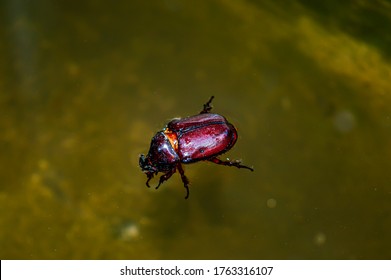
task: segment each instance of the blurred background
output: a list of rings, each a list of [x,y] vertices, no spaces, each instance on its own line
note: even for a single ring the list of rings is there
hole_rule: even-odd
[[[0,8],[0,259],[391,259],[391,82],[391,5],[389,1],[288,1],[223,0],[83,1],[52,1],[2,0]],[[172,118],[197,114],[211,95],[215,95],[213,111],[223,115],[238,128],[239,138],[236,146],[221,158],[242,159],[244,164],[255,167],[254,172],[204,162],[184,166],[191,183],[189,200],[184,199],[185,191],[178,173],[156,190],[145,187],[146,177],[138,166],[139,154],[148,152],[152,136]],[[158,184],[156,176],[151,185]]]

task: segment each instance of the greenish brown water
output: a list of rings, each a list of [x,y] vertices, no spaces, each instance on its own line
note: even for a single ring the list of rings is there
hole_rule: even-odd
[[[391,77],[391,5],[385,1],[359,1],[355,4],[342,4],[335,0],[319,6],[310,1],[259,1],[214,0],[210,1],[84,1],[73,4],[68,1],[5,1],[1,2],[0,49],[0,259],[391,259],[391,247]],[[241,158],[245,164],[254,166],[255,172],[203,163],[184,166],[191,183],[189,200],[184,200],[185,192],[178,173],[156,191],[145,186],[146,177],[138,166],[139,154],[148,152],[151,137],[171,118],[196,114],[211,95],[215,95],[213,111],[225,115],[237,128],[240,136],[235,148],[222,157]]]

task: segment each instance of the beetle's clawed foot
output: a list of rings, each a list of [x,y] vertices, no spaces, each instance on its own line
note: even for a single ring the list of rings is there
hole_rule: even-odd
[[[159,182],[157,186],[155,187],[156,191],[165,180],[163,177],[165,175],[162,175],[159,180]]]
[[[211,158],[207,160],[210,161],[216,164],[228,166],[234,166],[234,167],[247,169],[253,171],[255,170],[251,167],[246,166],[241,164],[241,160],[237,160],[231,161],[228,159],[224,161],[219,159],[220,158],[214,157],[216,158]]]
[[[186,190],[186,194],[185,199],[188,199],[189,195],[189,189],[187,185],[185,185]]]
[[[148,180],[146,181],[146,185],[149,189],[151,186],[149,185],[149,181],[155,176],[153,175],[158,175],[153,173],[149,173],[147,174]],[[154,188],[157,189],[158,189],[160,185],[164,182],[164,178],[161,177],[165,176],[163,174],[160,178],[158,185]]]
[[[177,165],[177,168],[181,176],[182,181],[184,185],[184,187],[186,190],[186,194],[185,199],[188,199],[189,195],[189,188],[188,186],[190,183],[189,179],[185,176],[184,170],[181,164],[179,162]],[[211,100],[213,98],[212,96]]]
[[[203,109],[200,113],[201,114],[208,113],[210,112],[212,108],[211,103],[214,98],[214,96],[211,96],[211,97],[208,102],[203,105],[204,108]]]
[[[234,166],[238,168],[242,168],[247,169],[251,171],[253,171],[255,170],[251,167],[247,166],[241,164],[242,161],[240,160],[236,160],[232,162],[231,162],[230,166]]]
[[[185,175],[184,177],[183,175],[182,180],[184,184],[184,188],[186,189],[186,194],[185,199],[188,199],[189,195],[189,186],[188,186],[190,182],[189,181]]]
[[[146,181],[146,185],[149,189],[150,187],[149,182],[154,176],[154,174],[152,173],[147,173],[148,180]]]
[[[167,180],[175,173],[176,169],[175,168],[171,170],[164,174],[159,178],[159,182],[155,189],[158,189],[163,182]],[[150,187],[149,182],[154,176],[155,174],[156,176],[158,172],[154,173],[147,173],[147,175],[148,179],[146,183],[147,187]]]

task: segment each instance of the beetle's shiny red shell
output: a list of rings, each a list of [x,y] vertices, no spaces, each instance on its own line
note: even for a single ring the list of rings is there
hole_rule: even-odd
[[[185,118],[172,120],[167,126],[167,130],[170,133],[176,133],[178,144],[176,151],[182,163],[190,163],[214,157],[227,151],[233,147],[237,139],[237,132],[233,125],[228,122],[223,116],[216,114],[206,113]]]

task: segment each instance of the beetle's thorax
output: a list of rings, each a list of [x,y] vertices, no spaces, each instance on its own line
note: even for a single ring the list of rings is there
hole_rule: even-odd
[[[140,160],[140,166],[143,171],[147,173],[156,172],[162,172],[170,170],[180,161],[179,157],[177,153],[178,146],[176,137],[174,133],[168,131],[160,131],[153,137],[151,142],[150,149],[146,157]]]

